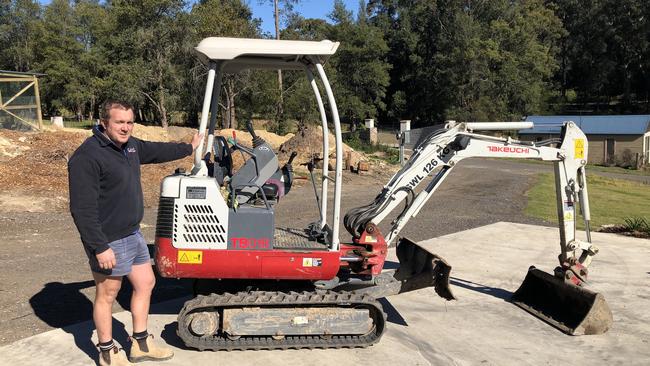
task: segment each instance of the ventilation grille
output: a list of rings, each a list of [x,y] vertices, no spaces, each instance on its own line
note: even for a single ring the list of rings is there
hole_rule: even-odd
[[[156,233],[156,237],[165,238],[172,238],[174,218],[174,207],[175,199],[167,197],[160,197],[157,216]]]
[[[194,205],[186,204],[182,206],[184,212],[182,214],[182,225],[175,220],[174,240],[177,241],[179,238],[186,243],[199,244],[222,244],[226,243],[225,235],[226,231],[210,205]],[[178,209],[176,208],[176,214],[178,214]]]

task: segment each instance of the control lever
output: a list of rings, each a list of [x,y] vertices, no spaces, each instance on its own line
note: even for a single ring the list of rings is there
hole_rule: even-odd
[[[298,154],[295,151],[291,153],[290,157],[285,165],[281,169],[282,176],[282,180],[284,184],[284,195],[288,194],[291,189],[293,183],[294,177],[292,163],[295,158]]]
[[[292,165],[292,163],[295,158],[298,154],[298,153],[294,151],[295,152],[292,152],[288,161],[287,160],[287,165]]]
[[[320,198],[317,191],[315,180],[313,172],[316,162],[324,159],[316,158],[312,154],[310,161],[300,164],[302,166],[306,166],[310,174],[310,175],[318,209],[320,220],[322,221],[323,217],[322,216]]]
[[[303,163],[299,164],[302,166],[306,166],[309,172],[312,173],[315,167],[317,162],[324,160],[320,158],[315,158],[312,154],[310,161]]]
[[[256,135],[255,130],[254,131],[252,120],[248,120],[246,123],[246,127],[247,131],[251,134],[252,139],[253,149],[254,149],[266,142],[265,141],[265,140]]]

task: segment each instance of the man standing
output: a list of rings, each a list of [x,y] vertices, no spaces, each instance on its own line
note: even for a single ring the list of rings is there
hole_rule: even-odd
[[[129,359],[133,362],[170,359],[173,355],[172,349],[155,345],[147,331],[147,325],[151,294],[155,281],[147,245],[138,227],[143,217],[143,194],[141,186],[140,164],[168,162],[191,155],[202,139],[202,135],[196,134],[190,144],[180,143],[147,142],[131,137],[134,121],[133,106],[125,101],[109,100],[102,105],[100,113],[100,125],[93,130],[93,134],[75,151],[68,163],[70,200],[70,210],[84,246],[96,286],[96,294],[93,310],[93,317],[99,340],[99,365],[130,365],[124,354],[114,345],[112,337],[112,306],[125,275],[132,284],[131,308],[133,323],[132,345]]]

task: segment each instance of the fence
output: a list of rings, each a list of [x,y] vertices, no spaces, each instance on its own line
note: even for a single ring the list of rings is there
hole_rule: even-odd
[[[0,70],[0,128],[19,130],[42,129],[42,116],[41,112],[39,88],[37,76],[44,75],[41,74],[17,72]]]

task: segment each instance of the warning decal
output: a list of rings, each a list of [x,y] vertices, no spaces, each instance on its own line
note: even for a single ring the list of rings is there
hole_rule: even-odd
[[[584,159],[584,139],[575,139],[574,142],[575,149],[574,154],[576,159]]]
[[[303,267],[321,267],[322,265],[322,258],[304,258],[303,257],[302,262]]]
[[[377,238],[371,235],[366,235],[365,240],[365,242],[370,243],[375,243],[377,242]]]
[[[203,255],[202,251],[187,251],[179,250],[178,253],[178,263],[181,264],[202,264]]]

